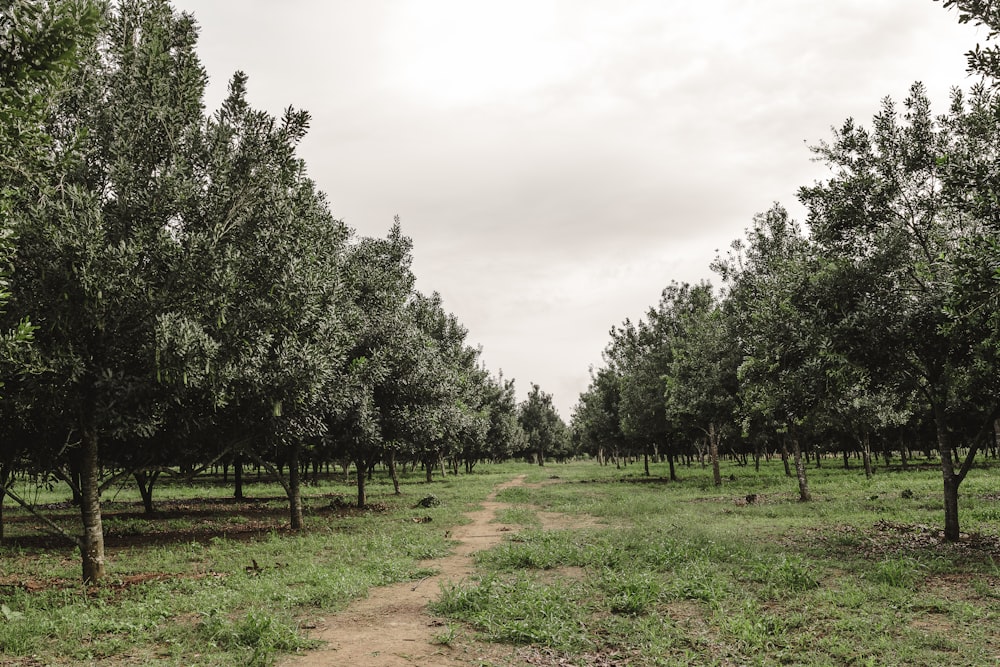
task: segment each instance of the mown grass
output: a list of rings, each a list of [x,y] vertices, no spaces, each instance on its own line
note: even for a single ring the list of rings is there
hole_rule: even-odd
[[[798,503],[796,481],[785,477],[781,462],[771,461],[760,470],[727,464],[722,488],[713,487],[709,470],[680,467],[680,482],[665,481],[666,470],[656,465],[647,479],[638,466],[624,470],[576,464],[532,471],[528,481],[543,485],[504,490],[497,499],[515,503],[524,529],[499,546],[478,555],[482,579],[446,586],[435,608],[439,614],[471,624],[485,640],[522,646],[519,654],[487,664],[524,664],[528,650],[533,664],[726,665],[993,665],[1000,661],[1000,547],[997,522],[996,467],[972,471],[961,492],[964,541],[954,545],[941,542],[940,473],[932,468],[880,473],[868,481],[856,466],[847,472],[832,458],[809,470],[814,502]],[[581,529],[543,530],[523,515],[528,508],[597,518],[600,524]]]
[[[429,575],[418,561],[443,556],[452,546],[445,534],[500,481],[512,478],[514,467],[500,467],[425,484],[420,473],[404,480],[403,496],[394,497],[389,481],[378,475],[369,487],[370,512],[341,508],[334,498],[353,499],[351,482],[328,479],[306,489],[306,530],[299,535],[287,532],[286,504],[278,485],[252,484],[245,491],[257,501],[238,505],[229,500],[232,490],[216,483],[158,486],[156,515],[143,516],[137,494],[126,488],[108,494],[104,505],[108,550],[108,581],[98,588],[81,585],[79,555],[75,549],[40,542],[24,514],[7,506],[6,538],[0,545],[0,665],[148,664],[181,665],[268,665],[279,655],[311,646],[304,630],[318,616],[335,612],[373,587]],[[56,504],[49,511],[74,532],[78,521],[74,509]],[[426,494],[434,494],[442,503],[432,508],[414,507]],[[39,502],[60,503],[69,493],[57,488]]]

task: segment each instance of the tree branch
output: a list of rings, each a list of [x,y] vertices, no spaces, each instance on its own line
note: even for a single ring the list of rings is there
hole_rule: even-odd
[[[62,537],[68,540],[74,545],[82,549],[82,542],[80,538],[72,535],[50,519],[37,511],[34,507],[23,500],[6,485],[0,484],[0,498],[4,495],[9,497],[33,516],[42,522],[49,530],[45,532],[58,537]]]

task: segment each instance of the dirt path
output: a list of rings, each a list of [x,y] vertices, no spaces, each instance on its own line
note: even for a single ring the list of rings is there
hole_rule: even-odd
[[[466,515],[471,523],[454,528],[451,537],[459,543],[450,556],[421,563],[426,566],[438,569],[441,573],[416,582],[408,582],[371,589],[367,598],[355,602],[313,632],[313,637],[325,642],[325,647],[290,659],[281,664],[291,667],[395,667],[399,666],[444,667],[480,664],[479,660],[465,649],[440,644],[434,640],[447,632],[447,626],[427,612],[427,603],[439,595],[440,584],[447,581],[458,581],[474,573],[473,553],[497,545],[512,527],[491,522],[498,511],[507,505],[495,501],[498,492],[509,487],[523,485],[525,475],[499,485],[488,495],[481,509]]]

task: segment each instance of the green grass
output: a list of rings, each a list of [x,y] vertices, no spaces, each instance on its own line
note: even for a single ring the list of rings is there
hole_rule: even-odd
[[[465,583],[443,591],[437,612],[472,625],[485,639],[551,651],[552,664],[598,664],[609,659],[632,665],[730,664],[763,665],[949,665],[994,664],[1000,652],[1000,540],[997,536],[996,468],[974,470],[961,491],[963,530],[974,535],[956,546],[940,541],[940,472],[931,468],[879,473],[869,481],[857,467],[848,471],[829,458],[821,469],[808,468],[814,502],[798,503],[796,481],[785,477],[780,461],[767,462],[760,471],[728,464],[722,488],[713,487],[708,469],[679,467],[680,482],[667,482],[665,466],[656,465],[647,479],[638,466],[624,470],[587,465],[551,466],[560,479],[537,489],[509,488],[498,499],[539,510],[597,517],[601,525],[578,530],[527,528],[477,558],[483,581]],[[535,472],[528,481],[546,481],[545,473]],[[756,502],[745,503],[748,494],[757,494]]]
[[[963,485],[960,504],[963,531],[972,535],[957,545],[941,542],[940,471],[916,467],[867,479],[857,465],[847,472],[832,458],[808,469],[814,502],[798,503],[795,479],[785,477],[780,461],[766,462],[759,471],[725,462],[723,487],[713,487],[709,468],[679,466],[679,482],[666,481],[666,465],[655,464],[648,479],[639,465],[620,469],[593,464],[477,466],[476,473],[424,484],[419,473],[404,480],[404,496],[396,498],[383,474],[369,485],[371,512],[333,507],[333,498],[353,499],[352,481],[335,478],[306,489],[306,532],[287,533],[286,505],[280,487],[262,482],[246,487],[254,502],[233,504],[229,487],[210,481],[192,485],[163,482],[156,489],[157,514],[145,516],[131,487],[111,490],[104,499],[109,551],[108,583],[94,590],[82,587],[76,550],[39,544],[24,513],[7,506],[7,539],[0,548],[0,663],[13,664],[268,665],[284,654],[309,647],[303,626],[337,611],[375,586],[427,576],[420,561],[443,555],[451,548],[447,533],[499,483],[523,473],[531,487],[509,488],[497,496],[508,504],[496,520],[519,527],[503,543],[476,556],[480,576],[445,587],[434,609],[449,620],[436,642],[450,647],[472,633],[487,641],[516,646],[508,664],[526,664],[516,651],[533,650],[532,664],[727,665],[994,665],[1000,655],[1000,503],[997,499],[998,467],[975,468]],[[580,515],[579,528],[544,529],[540,511]],[[55,504],[51,513],[75,532],[79,520],[72,508]],[[38,502],[61,503],[69,494],[59,488],[38,490]],[[416,502],[432,492],[442,505],[417,509]]]
[[[390,482],[377,476],[369,488],[369,500],[380,512],[331,508],[331,497],[353,498],[353,485],[337,478],[306,488],[306,530],[300,534],[287,533],[286,503],[278,485],[248,484],[245,492],[258,501],[239,505],[229,500],[232,490],[217,484],[163,484],[156,489],[157,514],[144,516],[137,494],[128,489],[109,492],[104,503],[108,553],[108,579],[99,589],[82,586],[78,551],[72,548],[40,544],[29,517],[7,506],[6,539],[0,547],[0,663],[72,665],[96,662],[179,665],[271,665],[277,656],[310,646],[300,625],[315,617],[337,611],[375,586],[421,578],[430,573],[418,561],[443,556],[452,546],[445,534],[499,482],[512,478],[516,468],[501,467],[425,484],[420,473],[404,480],[403,496],[393,496]],[[50,513],[76,533],[79,520],[73,508],[56,506]],[[69,494],[59,488],[39,494],[39,503],[61,503]],[[429,492],[441,499],[440,507],[426,508],[413,506]]]

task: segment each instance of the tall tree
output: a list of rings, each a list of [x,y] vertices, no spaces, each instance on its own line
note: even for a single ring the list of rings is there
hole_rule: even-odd
[[[739,433],[734,428],[737,391],[738,387],[737,371],[742,357],[725,312],[716,302],[710,284],[702,283],[695,287],[681,292],[676,305],[678,332],[671,342],[672,348],[671,361],[664,376],[665,386],[666,414],[671,421],[695,425],[704,433],[708,443],[715,486],[722,484],[719,462],[720,439],[726,434],[734,435]]]
[[[565,445],[566,431],[565,425],[552,403],[552,395],[541,390],[539,384],[533,384],[525,401],[520,404],[519,413],[519,422],[526,436],[528,451],[539,466],[544,466],[546,456],[562,449]]]
[[[811,500],[801,449],[802,438],[814,431],[828,393],[827,379],[821,354],[825,333],[816,323],[812,308],[812,283],[816,268],[809,263],[808,241],[782,207],[776,205],[766,213],[756,216],[745,241],[736,241],[727,257],[717,259],[714,265],[727,287],[725,308],[731,313],[732,337],[740,341],[742,360],[738,370],[744,423],[760,421],[771,425],[780,436],[788,439],[793,449],[801,501]]]
[[[73,431],[71,456],[81,472],[83,578],[95,582],[105,575],[98,477],[103,439],[146,437],[158,427],[161,412],[155,384],[156,327],[175,246],[170,227],[185,195],[186,163],[180,154],[200,120],[205,75],[193,51],[197,33],[191,17],[175,13],[166,2],[123,2],[107,15],[98,42],[90,46],[65,90],[57,98],[48,127],[61,173],[53,179],[52,196],[42,198],[37,215],[18,221],[18,252],[11,286],[12,302],[18,311],[32,310],[38,327],[35,346],[46,370],[31,379],[31,400],[48,401],[54,415],[66,415],[65,429]]]
[[[834,136],[834,140],[815,149],[835,174],[829,180],[801,190],[800,197],[809,210],[808,221],[821,251],[849,275],[855,287],[851,297],[842,300],[840,321],[849,323],[857,335],[839,342],[842,353],[874,376],[893,378],[900,390],[914,386],[934,426],[942,467],[946,539],[959,539],[958,490],[1000,411],[1000,389],[995,311],[997,254],[990,252],[996,232],[996,165],[1000,152],[1000,104],[994,91],[977,85],[968,100],[956,89],[948,114],[934,118],[923,86],[915,84],[904,104],[905,114],[899,114],[891,101],[887,99],[869,131],[848,120]],[[968,447],[960,465],[955,458],[958,445]]]

